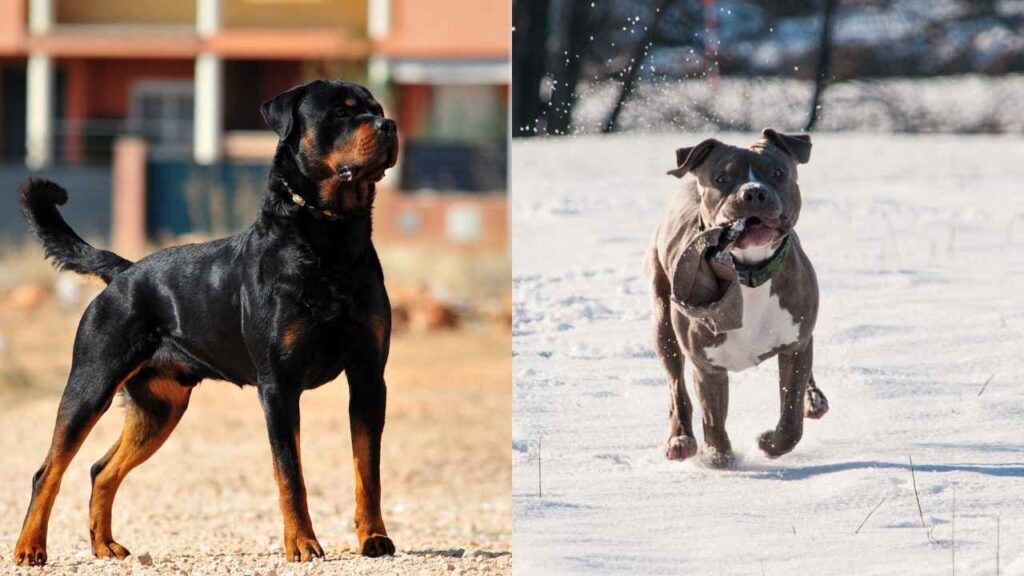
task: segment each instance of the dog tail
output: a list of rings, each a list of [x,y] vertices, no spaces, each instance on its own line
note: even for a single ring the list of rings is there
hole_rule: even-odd
[[[19,193],[21,210],[26,219],[31,231],[43,246],[46,257],[50,259],[59,270],[69,270],[80,274],[95,275],[108,283],[117,275],[132,266],[132,262],[108,251],[96,249],[75,233],[59,213],[57,206],[65,204],[68,198],[67,191],[55,183],[44,179],[30,178],[21,185]]]

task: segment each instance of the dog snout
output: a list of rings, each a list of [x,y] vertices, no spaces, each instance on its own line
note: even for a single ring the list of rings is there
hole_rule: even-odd
[[[754,186],[743,189],[741,196],[743,203],[755,207],[760,207],[765,205],[769,199],[769,191],[760,186]]]
[[[397,131],[397,126],[395,122],[390,119],[383,118],[376,121],[376,130],[381,134],[387,136],[394,136]]]

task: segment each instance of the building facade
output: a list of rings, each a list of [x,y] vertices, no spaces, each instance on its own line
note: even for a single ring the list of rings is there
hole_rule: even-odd
[[[387,0],[189,0],[178,2],[155,0],[0,0],[0,164],[23,164],[33,171],[72,166],[111,166],[118,139],[129,137],[145,142],[149,174],[145,179],[148,194],[177,194],[171,181],[153,181],[180,164],[189,172],[226,163],[269,163],[276,140],[259,115],[260,103],[284,90],[317,77],[341,78],[367,84],[399,124],[404,139],[401,165],[385,180],[386,188],[409,193],[382,200],[399,203],[404,196],[421,196],[413,204],[438,204],[425,196],[447,197],[504,195],[510,42],[510,17],[503,2]],[[431,215],[396,205],[399,214],[381,227],[383,234],[418,236],[428,230],[471,230],[489,220]],[[153,233],[165,218],[151,198],[147,216]],[[437,224],[438,218],[455,220],[455,224]]]

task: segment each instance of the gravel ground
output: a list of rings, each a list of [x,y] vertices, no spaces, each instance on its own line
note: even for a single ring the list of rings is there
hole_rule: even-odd
[[[509,334],[490,326],[443,333],[397,336],[387,373],[389,400],[382,469],[385,521],[399,551],[394,558],[366,559],[357,555],[353,522],[353,483],[345,378],[303,395],[303,458],[311,516],[327,559],[304,565],[284,562],[281,541],[282,526],[265,427],[254,389],[207,381],[193,394],[189,410],[173,435],[155,456],[131,473],[118,494],[114,509],[114,536],[134,554],[125,562],[93,560],[88,541],[89,466],[105,452],[120,432],[122,418],[116,404],[98,424],[67,472],[51,518],[48,540],[49,565],[44,568],[16,568],[10,559],[29,497],[30,477],[45,455],[70,354],[70,340],[62,335],[78,321],[51,305],[20,317],[0,312],[0,332],[37,334],[41,337],[9,338],[4,355],[8,366],[21,357],[14,372],[47,381],[0,384],[0,574],[59,573],[92,574],[293,574],[318,573],[373,574],[507,574],[511,572],[511,367]],[[51,334],[48,354],[39,348],[47,331]],[[62,373],[59,381],[50,381],[53,373]]]

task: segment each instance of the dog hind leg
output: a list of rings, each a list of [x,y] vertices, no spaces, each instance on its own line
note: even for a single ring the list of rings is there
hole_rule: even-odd
[[[144,370],[125,385],[126,395],[126,410],[124,427],[121,435],[107,454],[92,467],[92,494],[90,500],[90,537],[94,555],[98,558],[113,558],[124,559],[130,552],[113,539],[111,525],[112,505],[118,489],[127,474],[154,454],[171,434],[186,410],[191,392],[191,388],[183,386],[167,375],[154,375]]]
[[[816,419],[821,419],[829,411],[829,404],[827,398],[817,386],[813,374],[811,374],[805,395],[804,402],[804,413],[807,418]]]
[[[152,343],[147,337],[144,325],[126,313],[122,304],[104,293],[97,297],[84,314],[75,341],[71,372],[60,402],[50,448],[42,466],[33,476],[32,495],[20,535],[16,544],[13,558],[17,565],[42,565],[46,563],[46,542],[49,517],[64,473],[86,437],[102,415],[109,407],[117,390],[137,372]]]

